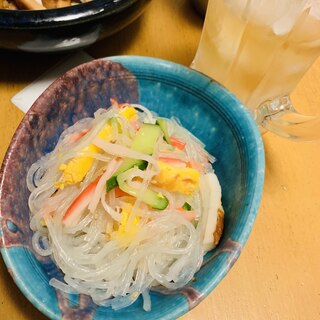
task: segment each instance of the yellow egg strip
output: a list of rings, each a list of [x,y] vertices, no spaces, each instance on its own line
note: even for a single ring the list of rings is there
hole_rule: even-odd
[[[158,163],[160,168],[160,173],[152,179],[152,183],[157,186],[164,189],[172,192],[176,192],[188,195],[190,195],[195,192],[199,185],[199,181],[200,175],[199,171],[192,168],[187,168],[174,166],[164,162],[159,161]]]
[[[135,216],[135,217],[132,224],[131,224],[128,229],[127,225],[131,212],[132,208],[131,204],[128,203],[122,208],[120,224],[118,230],[114,231],[111,235],[111,239],[116,239],[120,244],[122,246],[128,246],[132,241],[136,235],[138,231],[140,218],[139,216]]]

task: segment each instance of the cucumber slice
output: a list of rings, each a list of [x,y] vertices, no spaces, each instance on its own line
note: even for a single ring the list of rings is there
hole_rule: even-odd
[[[131,149],[137,151],[150,155],[152,155],[154,151],[154,147],[161,133],[161,128],[157,125],[153,124],[143,123],[140,129],[137,133],[134,139],[132,144]]]
[[[168,206],[169,202],[167,198],[165,196],[150,189],[146,189],[140,196],[140,200],[148,205],[154,209],[163,210]],[[125,171],[127,172],[120,173],[117,177],[117,181],[120,189],[134,197],[137,197],[139,191],[129,186],[126,182],[126,178],[129,174],[129,170]]]
[[[164,137],[164,139],[167,143],[171,145],[171,141],[169,135],[167,126],[167,122],[166,119],[162,118],[157,118],[156,123],[161,129],[163,133]]]
[[[191,211],[192,209],[191,205],[187,202],[185,202],[182,207],[183,209],[187,211]]]
[[[134,139],[132,144],[131,149],[145,154],[152,155],[154,151],[154,147],[161,133],[161,130],[159,126],[154,124],[147,124],[143,123],[136,135]],[[141,169],[145,169],[147,165],[146,161],[140,159],[136,159],[126,158],[119,167],[116,171],[107,181],[106,185],[107,193],[118,185],[116,177],[121,173],[126,171],[132,167],[137,166]]]
[[[108,192],[117,186],[118,186],[117,177],[117,176],[120,172],[124,172],[133,167],[136,166],[140,169],[143,170],[147,168],[148,162],[143,160],[139,160],[127,158],[123,162],[113,176],[112,176],[107,180],[106,184],[107,192]],[[119,172],[119,173],[116,172],[120,171]]]

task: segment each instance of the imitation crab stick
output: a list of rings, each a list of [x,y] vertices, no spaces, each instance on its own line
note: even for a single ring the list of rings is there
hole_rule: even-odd
[[[188,165],[188,163],[186,161],[175,158],[165,157],[159,157],[159,161],[162,162],[169,164],[173,166],[180,167],[187,167]]]
[[[196,161],[185,161],[180,159],[167,157],[159,157],[159,161],[177,167],[185,167],[192,168],[202,173],[203,173],[205,169],[203,165],[200,163]]]
[[[186,143],[185,143],[178,139],[172,136],[170,136],[170,141],[172,146],[176,147],[177,149],[184,150]]]
[[[62,219],[63,222],[65,226],[70,227],[76,224],[79,220],[83,211],[87,208],[93,195],[100,178],[100,176],[97,178],[84,189],[79,195],[72,203],[65,213]]]
[[[72,143],[77,142],[79,140],[85,135],[89,132],[89,129],[86,129],[80,132],[77,132],[71,135],[70,136],[68,139],[69,142]]]
[[[184,219],[189,221],[191,222],[195,220],[196,216],[196,215],[195,211],[181,211],[181,215]]]

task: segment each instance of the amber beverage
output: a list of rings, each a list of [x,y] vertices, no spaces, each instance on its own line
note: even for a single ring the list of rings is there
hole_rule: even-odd
[[[257,120],[261,121],[268,109],[273,111],[277,104],[281,104],[280,109],[287,109],[293,114],[294,121],[305,122],[307,118],[301,119],[294,111],[289,98],[290,94],[303,76],[320,54],[320,0],[307,1],[299,0],[209,0],[204,26],[200,42],[192,67],[210,76],[228,88],[250,109]],[[281,135],[287,136],[287,133]]]

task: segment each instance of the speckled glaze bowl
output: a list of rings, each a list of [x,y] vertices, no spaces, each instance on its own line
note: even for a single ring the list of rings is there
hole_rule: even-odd
[[[81,4],[65,8],[34,11],[27,11],[23,10],[17,11],[0,9],[0,49],[7,49],[20,51],[41,53],[46,52],[56,52],[72,50],[88,46],[120,30],[128,25],[141,15],[151,0],[94,0],[88,3]]]
[[[73,69],[57,80],[42,94],[24,118],[16,132],[3,162],[0,178],[1,252],[9,271],[17,285],[28,299],[49,318],[69,320],[78,319],[89,319],[172,320],[187,312],[198,304],[212,291],[228,272],[238,258],[252,228],[260,202],[264,177],[264,151],[259,132],[250,114],[232,94],[215,82],[202,74],[183,66],[166,61],[143,57],[124,56],[91,61]],[[123,102],[141,103],[164,117],[178,117],[182,124],[204,142],[208,151],[216,157],[214,168],[222,186],[223,204],[225,211],[225,228],[221,242],[216,249],[206,255],[202,266],[191,283],[185,287],[174,291],[151,292],[152,310],[146,313],[142,308],[142,301],[138,300],[130,307],[117,311],[104,307],[97,307],[87,295],[68,295],[56,290],[48,284],[50,278],[61,276],[58,269],[49,257],[40,257],[33,251],[31,243],[31,232],[29,228],[28,192],[25,181],[27,171],[32,163],[44,154],[52,150],[62,130],[84,117],[91,116],[97,108],[110,106],[109,98],[115,98]]]

